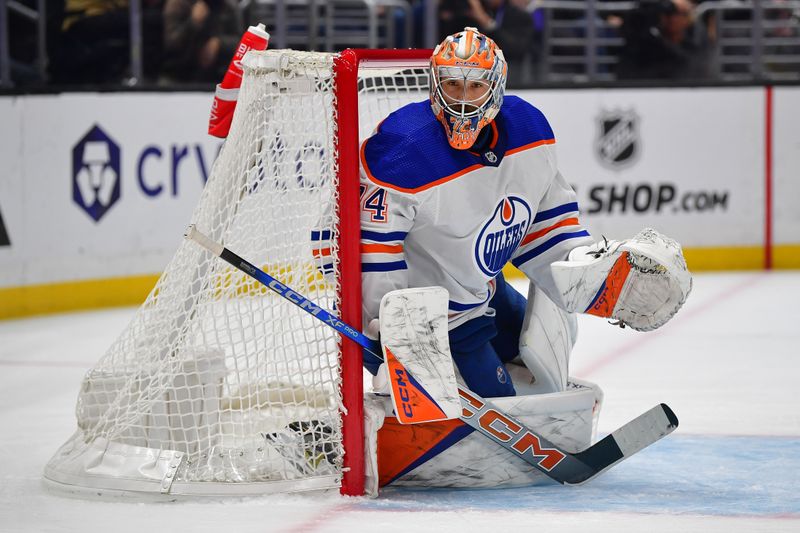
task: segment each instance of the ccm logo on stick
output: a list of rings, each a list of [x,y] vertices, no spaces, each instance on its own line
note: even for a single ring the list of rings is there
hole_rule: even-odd
[[[291,302],[315,316],[319,314],[321,310],[321,308],[315,305],[283,284],[276,280],[272,279],[267,283],[267,286]],[[251,267],[244,262],[240,265],[249,272]],[[255,276],[255,269],[253,269],[253,273]]]
[[[458,389],[462,400],[462,418],[471,418],[478,415],[479,425],[484,434],[504,444],[508,444],[520,455],[530,454],[542,468],[549,471],[556,467],[566,456],[558,450],[543,447],[540,438],[509,418],[489,407],[485,403],[474,397],[462,389]]]

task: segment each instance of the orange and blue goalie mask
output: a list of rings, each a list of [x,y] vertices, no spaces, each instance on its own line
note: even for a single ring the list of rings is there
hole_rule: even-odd
[[[435,49],[431,59],[430,75],[431,79],[431,104],[434,114],[444,127],[449,144],[454,148],[463,150],[472,147],[482,129],[492,121],[499,111],[503,101],[507,71],[507,66],[501,50],[493,41],[473,28],[467,28],[462,32],[449,36]]]

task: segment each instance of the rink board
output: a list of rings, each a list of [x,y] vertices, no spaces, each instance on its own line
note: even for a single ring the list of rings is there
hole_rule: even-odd
[[[221,144],[205,133],[211,95],[200,93],[73,94],[0,97],[0,160],[4,161],[0,190],[0,318],[63,310],[141,303],[178,245]],[[777,87],[771,91],[771,112],[768,116],[768,90],[762,87],[717,88],[534,90],[517,92],[545,112],[556,134],[560,169],[576,189],[584,223],[596,237],[625,238],[650,225],[683,243],[690,269],[763,269],[770,254],[775,268],[800,268],[800,212],[795,208],[800,189],[794,170],[800,166],[800,143],[796,126],[800,113],[800,87]],[[110,185],[91,203],[84,198],[92,192],[80,170],[99,158]],[[768,182],[774,194],[767,197]]]

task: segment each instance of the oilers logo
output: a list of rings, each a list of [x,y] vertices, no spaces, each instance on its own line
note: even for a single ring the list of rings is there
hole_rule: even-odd
[[[495,209],[492,216],[483,227],[479,234],[474,249],[476,262],[482,272],[491,277],[495,277],[510,259],[529,229],[532,219],[532,212],[528,203],[522,198],[515,196],[509,196],[502,199]]]

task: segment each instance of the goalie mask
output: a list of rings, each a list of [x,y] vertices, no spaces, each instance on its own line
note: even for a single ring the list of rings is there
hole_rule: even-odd
[[[503,101],[507,72],[507,65],[502,52],[493,40],[482,34],[475,28],[467,27],[461,32],[449,36],[437,46],[431,58],[430,79],[430,100],[434,114],[444,127],[450,146],[462,150],[470,148],[476,140],[481,130],[492,121],[499,111]]]

